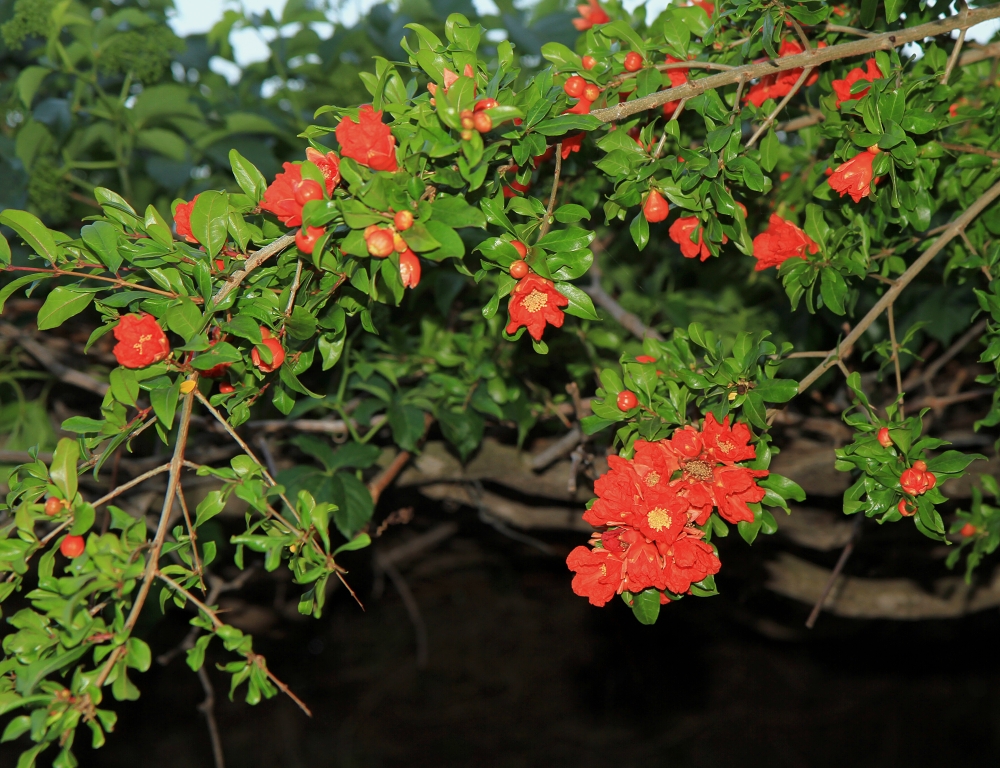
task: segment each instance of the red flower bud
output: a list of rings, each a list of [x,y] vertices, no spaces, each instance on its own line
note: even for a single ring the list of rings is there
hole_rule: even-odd
[[[271,353],[271,363],[264,362],[260,354],[256,348],[251,351],[251,359],[254,365],[260,370],[265,373],[269,373],[275,371],[283,364],[285,357],[285,352],[281,344],[277,339],[272,337],[270,330],[264,327],[260,328],[263,339],[263,345],[267,347]]]
[[[402,210],[395,214],[393,222],[397,231],[404,231],[410,228],[414,222],[414,217],[411,211],[407,210]]]
[[[54,516],[60,512],[64,507],[63,501],[55,496],[47,498],[44,507],[44,511],[47,516]]]
[[[517,240],[513,240],[511,244],[523,259],[527,254],[527,248],[523,242]]]
[[[234,392],[235,388],[232,384],[227,382],[224,382],[219,384],[219,392],[222,394],[228,394]]]
[[[601,91],[600,87],[592,83],[588,83],[583,92],[582,98],[592,103],[599,98]]]
[[[667,202],[659,192],[655,190],[651,190],[643,206],[643,213],[646,219],[650,223],[657,223],[666,219],[669,211],[669,206]]]
[[[421,266],[418,257],[414,254],[412,250],[406,249],[400,253],[400,274],[403,285],[408,288],[416,288],[420,281],[421,275]]]
[[[473,127],[480,133],[486,133],[492,130],[493,125],[491,117],[484,112],[476,112],[473,116]]]
[[[296,235],[295,240],[297,248],[304,254],[312,254],[319,239],[325,232],[325,228],[308,226],[301,228]]]
[[[71,535],[67,535],[60,544],[60,552],[67,558],[73,559],[81,555],[85,548],[85,544],[84,540],[81,536]]]
[[[574,75],[568,78],[564,86],[564,90],[566,94],[572,98],[580,98],[588,82],[578,75]]]
[[[631,72],[635,72],[642,68],[643,64],[643,57],[638,53],[633,51],[628,54],[625,59],[624,64],[626,71]]]
[[[935,487],[936,483],[936,476],[931,472],[927,471],[927,465],[923,460],[918,460],[913,463],[912,467],[903,471],[900,478],[900,484],[904,492],[915,496],[920,495]]]
[[[485,98],[476,102],[474,108],[474,112],[484,111],[499,106],[499,104],[494,98]]]
[[[378,258],[384,258],[388,256],[395,250],[393,233],[388,228],[378,228],[366,237],[366,245],[371,256]]]
[[[881,446],[885,448],[890,448],[893,444],[888,428],[883,427],[878,430],[877,439]]]
[[[902,499],[897,506],[897,509],[902,516],[907,517],[911,517],[915,515],[917,511],[917,507],[913,503],[906,499]]]
[[[632,392],[628,390],[622,390],[617,397],[617,405],[620,411],[628,411],[634,409],[639,404],[636,395]]]
[[[509,268],[509,272],[512,277],[518,280],[522,279],[528,274],[529,270],[527,263],[523,260],[517,260],[512,263]]]
[[[294,199],[298,204],[303,206],[310,201],[323,199],[323,190],[319,183],[310,179],[305,179],[293,185],[294,191]]]
[[[977,533],[978,529],[971,523],[966,522],[960,530],[960,534],[965,537],[972,537]]]
[[[584,69],[589,71],[593,69],[597,65],[597,60],[593,56],[587,55],[582,58],[582,64]]]

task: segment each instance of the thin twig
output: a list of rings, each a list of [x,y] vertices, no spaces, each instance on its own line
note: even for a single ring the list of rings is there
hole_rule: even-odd
[[[192,549],[192,553],[201,591],[205,593],[204,573],[200,557],[198,552],[196,528],[193,524],[182,488],[179,484],[177,490],[177,499],[180,505],[185,523],[187,527]]]
[[[967,32],[967,28],[961,28],[957,39],[947,63],[946,69],[940,81],[942,85],[947,85],[950,76],[958,60]],[[960,0],[961,10],[959,14],[963,19],[967,17],[969,11],[968,6],[965,0]]]
[[[5,336],[15,341],[22,347],[55,377],[68,384],[90,391],[103,397],[109,389],[109,385],[81,372],[64,365],[57,357],[28,333],[7,322],[0,322],[0,334]]]
[[[99,507],[128,490],[145,481],[155,476],[167,471],[171,469],[171,463],[167,463],[156,467],[117,487],[107,494],[92,503],[93,508]]]
[[[553,213],[556,201],[561,171],[562,155],[562,141],[556,144],[554,153],[555,161],[555,166],[551,191],[548,205],[545,216],[540,229],[540,238],[545,236],[551,227]]]
[[[964,333],[961,337],[951,344],[947,350],[931,363],[921,375],[917,376],[915,381],[908,381],[904,383],[908,388],[918,388],[931,383],[941,368],[961,352],[969,343],[977,338],[985,330],[987,323],[987,318],[982,318]]]
[[[892,349],[892,359],[894,363],[897,390],[900,406],[899,412],[901,418],[904,417],[903,398],[903,390],[899,354],[899,348],[896,337],[894,317],[894,304],[890,303],[887,309],[890,338]]]
[[[688,99],[681,99],[667,123],[673,122],[678,120],[684,109]],[[656,150],[652,156],[654,160],[659,158],[666,141],[667,133],[665,129]]]
[[[181,471],[183,467],[184,453],[186,447],[195,390],[184,397],[173,456],[170,463],[168,483],[156,532],[148,555],[148,559],[142,582],[124,626],[119,636],[130,634],[138,619],[158,570],[159,558],[167,533],[168,523],[180,480]],[[110,655],[95,683],[96,688],[101,689],[126,647],[122,643]]]
[[[267,468],[256,456],[247,444],[236,432],[221,413],[217,410],[199,390],[195,389],[194,393],[202,404],[216,419],[233,440],[237,443],[247,456],[253,460],[260,468],[264,479],[272,486],[278,485],[276,481]],[[279,496],[286,505],[296,521],[300,523],[301,519],[295,507],[287,498],[283,492]]]
[[[831,351],[826,359],[801,380],[798,389],[800,394],[806,390],[842,357],[846,356],[867,329],[886,309],[906,286],[922,271],[949,242],[956,237],[988,206],[1000,196],[1000,181],[981,195],[968,209],[949,224],[935,241],[896,281],[844,339],[837,350]]]
[[[750,149],[774,121],[777,116],[797,93],[802,86],[813,71],[811,68],[805,68],[802,72],[790,91],[786,94],[755,132],[746,144],[746,149]]]
[[[225,768],[225,761],[221,738],[214,711],[215,697],[215,691],[204,664],[199,668],[197,673],[205,694],[205,699],[196,707],[204,715],[209,732],[215,765],[216,768]]]
[[[845,546],[817,602],[814,606],[805,624],[807,628],[812,629],[816,622],[824,604],[829,594],[852,552],[861,529],[861,524],[864,518],[863,513],[857,513],[852,527],[851,538]]]
[[[754,79],[779,72],[806,67],[815,67],[831,61],[868,54],[878,50],[887,50],[929,37],[933,37],[1000,17],[1000,3],[973,10],[963,17],[959,14],[901,30],[894,30],[868,38],[823,48],[815,48],[803,53],[762,62],[749,64],[715,75],[690,81],[684,84],[657,92],[646,97],[622,103],[592,112],[593,116],[603,122],[616,122],[634,114],[658,107],[668,102],[696,96],[706,91],[734,83],[744,76]]]
[[[613,319],[626,329],[641,339],[649,337],[663,342],[664,337],[655,329],[645,325],[639,317],[627,311],[609,294],[602,287],[600,281],[602,273],[596,259],[599,248],[595,252],[595,260],[591,269],[592,280],[590,285],[583,290],[592,298],[594,302],[609,312]]]
[[[1000,159],[1000,152],[993,151],[979,147],[965,144],[957,144],[941,142],[940,145],[943,149],[959,152],[983,155],[995,159]]]
[[[869,38],[877,35],[877,33],[870,32],[865,30],[853,27],[833,24],[825,24],[825,31],[830,32],[848,34],[852,34],[857,36]]]
[[[303,261],[301,258],[297,260],[296,270],[290,290],[289,298],[285,314],[286,317],[290,317],[293,309],[297,293],[299,289],[303,267]]]
[[[389,577],[400,596],[409,617],[414,627],[416,638],[416,665],[418,669],[426,669],[428,665],[428,641],[426,624],[420,611],[419,606],[409,586],[394,563],[385,558],[376,557],[376,567],[382,570]]]

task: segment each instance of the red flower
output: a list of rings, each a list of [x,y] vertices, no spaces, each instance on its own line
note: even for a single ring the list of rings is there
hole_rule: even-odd
[[[570,153],[579,151],[585,134],[582,132],[567,138],[562,141],[562,148],[561,153],[563,160],[567,159]]]
[[[668,547],[660,546],[665,562],[664,570],[666,589],[675,594],[683,594],[690,590],[691,585],[719,572],[721,563],[712,546],[694,536],[684,536]]]
[[[630,528],[620,528],[603,534],[600,539],[606,549],[624,558],[622,578],[618,591],[640,592],[648,588],[665,589],[666,585],[663,570],[663,561],[656,543],[643,536],[640,532]]]
[[[844,79],[834,80],[831,84],[837,96],[836,108],[839,108],[844,101],[861,99],[868,92],[867,88],[856,94],[851,94],[851,88],[854,83],[863,80],[871,82],[883,76],[874,58],[871,58],[865,64],[866,69],[856,68],[852,69]]]
[[[760,108],[768,98],[777,100],[790,93],[803,72],[805,68],[797,68],[770,75],[764,76],[754,85],[750,89],[744,100]],[[801,45],[793,41],[783,41],[779,51],[779,58],[800,54],[805,51]],[[819,76],[819,71],[814,69],[803,85],[809,86],[815,83]],[[820,43],[819,47],[825,47],[824,43]]]
[[[341,146],[342,156],[350,158],[377,171],[397,172],[398,168],[395,150],[395,140],[388,125],[382,123],[382,111],[374,112],[371,105],[364,105],[359,109],[358,122],[354,122],[348,116],[342,119],[336,128],[336,137]]]
[[[165,359],[170,353],[170,345],[164,332],[152,315],[145,313],[141,315],[128,314],[121,317],[113,332],[118,342],[113,349],[113,354],[120,365],[133,369],[143,368]]]
[[[193,208],[198,198],[198,194],[189,202],[182,202],[177,205],[173,215],[177,235],[184,238],[190,243],[198,243],[191,230],[190,219]]]
[[[936,483],[936,476],[931,472],[927,471],[927,465],[923,460],[918,460],[913,463],[912,467],[903,471],[900,478],[900,484],[904,492],[915,496],[920,495],[935,487]]]
[[[636,362],[643,363],[652,363],[656,362],[656,358],[646,355],[641,355],[636,357]]]
[[[828,183],[833,190],[839,192],[841,197],[848,193],[855,203],[859,203],[863,197],[867,197],[871,191],[873,172],[872,164],[878,149],[872,154],[871,149],[864,151],[837,167],[828,178]]]
[[[567,566],[576,574],[572,581],[572,588],[575,594],[588,598],[591,604],[601,607],[614,597],[621,582],[624,564],[621,557],[605,549],[578,546],[567,556]]]
[[[421,266],[418,257],[408,248],[400,254],[400,274],[403,285],[408,288],[416,288],[420,281],[421,275]]]
[[[577,114],[584,115],[589,114],[591,110],[592,102],[581,97],[574,106],[564,111],[563,114]]]
[[[680,86],[688,81],[688,68],[666,69],[665,71],[669,78],[671,88]],[[666,117],[672,116],[674,112],[680,104],[679,100],[667,102],[663,106],[663,112]],[[668,55],[666,59],[666,64],[680,63],[681,60]]]
[[[302,182],[301,165],[287,162],[283,164],[284,172],[277,174],[274,181],[269,185],[265,192],[264,198],[260,205],[261,209],[275,214],[280,221],[287,227],[296,227],[302,225],[302,205],[295,198],[295,192],[298,186]]]
[[[756,271],[778,266],[791,257],[806,258],[806,253],[815,254],[820,247],[800,228],[773,213],[770,217],[768,229],[753,239],[753,255],[757,260]]]
[[[616,455],[608,456],[609,471],[596,479],[594,489],[597,498],[589,509],[583,515],[583,519],[595,527],[623,525],[634,507],[641,498],[642,490],[640,484],[641,480],[633,462]]]
[[[756,484],[755,478],[768,476],[767,470],[754,470],[735,464],[755,457],[755,451],[748,443],[751,436],[748,427],[740,422],[730,428],[727,416],[721,424],[709,413],[701,432],[690,426],[676,430],[670,439],[655,442],[635,441],[635,470],[644,485],[654,487],[667,483],[686,501],[696,524],[704,525],[715,506],[723,518],[733,523],[743,520],[752,522],[754,518],[746,503],[761,501],[766,492]],[[680,477],[671,479],[680,470]]]
[[[608,23],[610,19],[609,15],[602,8],[597,0],[589,0],[589,5],[578,5],[577,10],[581,17],[572,20],[574,27],[579,31],[585,31],[596,25]]]
[[[556,289],[553,282],[532,273],[517,283],[511,294],[508,306],[510,320],[505,331],[510,335],[524,325],[534,340],[540,341],[547,323],[558,328],[563,324],[564,314],[560,307],[569,305],[569,300]]]
[[[715,6],[712,2],[708,2],[708,0],[691,0],[693,1],[685,5],[701,7],[706,13],[710,17],[714,14]]]
[[[670,227],[668,233],[671,239],[680,246],[682,254],[685,258],[698,258],[702,261],[706,260],[712,255],[708,247],[703,241],[703,230],[697,217],[691,216],[678,218]],[[691,235],[697,228],[697,243],[691,241]],[[728,242],[728,237],[723,234],[723,243]]]
[[[328,195],[332,194],[333,190],[340,182],[341,178],[339,168],[340,160],[336,153],[332,151],[324,154],[311,147],[306,149],[306,156],[307,160],[317,166],[323,175],[325,181],[326,191]]]

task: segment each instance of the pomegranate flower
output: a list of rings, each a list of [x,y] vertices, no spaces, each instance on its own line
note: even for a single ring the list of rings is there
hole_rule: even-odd
[[[332,194],[334,189],[339,185],[341,178],[339,168],[340,159],[335,152],[331,151],[325,154],[311,147],[306,149],[306,156],[307,160],[317,166],[324,176],[326,191],[328,195]]]
[[[700,258],[703,262],[711,256],[711,252],[703,240],[703,229],[697,217],[691,216],[678,218],[670,227],[668,231],[671,240],[680,246],[681,253],[686,258]],[[691,234],[697,230],[697,242],[691,241]],[[728,242],[728,237],[723,234],[723,243]]]
[[[519,281],[512,291],[508,306],[510,320],[505,331],[512,335],[519,327],[525,326],[534,340],[540,341],[547,324],[558,328],[564,323],[564,314],[560,307],[568,306],[569,300],[556,289],[553,282],[531,273]]]
[[[873,182],[873,162],[878,150],[876,146],[859,154],[837,167],[828,178],[828,183],[833,190],[839,193],[841,197],[848,193],[855,203],[859,203],[863,197],[867,197],[870,193]]]
[[[175,229],[178,237],[182,237],[190,243],[197,244],[197,240],[193,235],[190,223],[190,219],[193,208],[198,198],[198,194],[189,202],[182,202],[177,205],[173,216],[175,225]]]
[[[343,118],[337,126],[336,135],[343,155],[377,171],[397,172],[398,168],[395,149],[395,138],[392,134],[390,127],[382,122],[382,111],[375,112],[371,105],[364,105],[359,109],[358,123],[347,117]]]
[[[852,95],[851,90],[853,84],[862,80],[873,82],[883,76],[874,58],[870,58],[865,64],[865,69],[857,68],[852,69],[844,79],[833,80],[831,84],[837,96],[836,106],[838,110],[844,101],[861,99],[868,92],[868,88]]]
[[[164,332],[152,315],[148,314],[137,315],[130,314],[122,316],[112,332],[118,341],[112,351],[118,363],[126,368],[135,369],[143,368],[165,359],[170,353],[170,344]]]
[[[614,597],[622,580],[624,561],[619,555],[606,549],[578,546],[567,556],[567,565],[575,574],[572,583],[573,592],[579,596],[588,598],[590,603],[600,608]]]
[[[756,271],[778,266],[788,259],[795,257],[805,259],[807,252],[814,255],[820,247],[800,228],[773,213],[770,217],[768,229],[753,239],[753,255],[757,260]]]
[[[577,30],[581,32],[585,31],[596,25],[608,23],[611,19],[601,6],[597,0],[589,0],[589,5],[578,5],[577,10],[580,15],[580,18],[573,19],[572,23]]]
[[[670,88],[677,87],[687,82],[689,70],[686,68],[664,70],[670,81]],[[671,117],[681,102],[677,100],[668,102],[663,105],[663,112],[666,117]],[[681,60],[668,55],[665,60],[667,64],[681,63]]]
[[[265,190],[264,198],[260,205],[261,209],[273,213],[286,227],[296,227],[302,225],[302,204],[295,199],[295,192],[298,186],[302,182],[301,165],[287,162],[283,164],[284,172],[277,174],[274,181]]]
[[[936,476],[931,472],[927,470],[927,466],[925,462],[921,460],[916,460],[912,466],[901,473],[900,484],[904,492],[915,496],[923,494],[936,486]]]
[[[791,92],[805,68],[797,68],[771,75],[763,76],[748,92],[744,100],[760,108],[768,98],[778,100]],[[804,48],[795,41],[783,41],[779,50],[779,58],[800,54],[804,52]],[[814,69],[803,85],[810,86],[816,82],[819,76],[818,69]],[[819,47],[825,47],[825,43],[820,43]]]

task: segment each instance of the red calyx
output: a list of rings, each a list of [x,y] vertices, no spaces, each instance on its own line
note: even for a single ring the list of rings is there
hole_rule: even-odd
[[[235,391],[235,387],[230,383],[224,382],[219,384],[219,392],[222,394],[229,394]]]
[[[366,242],[369,253],[374,257],[379,258],[384,258],[389,256],[394,250],[394,240],[393,233],[388,229],[382,228],[378,228],[366,236]]]
[[[492,130],[493,126],[492,119],[486,112],[483,111],[479,112],[475,112],[473,116],[473,127],[480,133],[486,133]]]
[[[600,96],[601,91],[600,87],[590,82],[584,89],[582,98],[592,103],[597,100]]]
[[[655,190],[651,190],[643,206],[643,213],[648,222],[653,223],[661,222],[667,218],[669,211],[669,206],[667,202],[659,192]]]
[[[404,231],[410,228],[414,222],[414,217],[411,211],[403,210],[396,213],[393,220],[394,226],[397,231]]]
[[[568,78],[564,86],[564,90],[569,97],[574,98],[579,98],[588,84],[583,78],[578,75],[574,75]]]
[[[977,533],[978,529],[971,523],[965,523],[961,529],[960,534],[965,537],[972,537]]]
[[[60,552],[67,558],[73,559],[81,555],[85,548],[85,543],[83,537],[74,535],[67,535],[60,544]]]
[[[308,226],[301,228],[296,235],[295,241],[298,249],[303,253],[308,254],[312,254],[319,239],[325,232],[325,228]]]
[[[880,445],[885,448],[891,447],[893,443],[891,437],[890,437],[888,428],[883,427],[878,430],[877,439]]]
[[[323,199],[324,196],[322,186],[317,182],[310,179],[304,179],[296,184],[294,188],[294,197],[297,203],[303,206],[310,201]]]
[[[636,395],[632,392],[628,390],[622,390],[617,397],[617,405],[620,411],[628,411],[637,407],[638,403]]]

